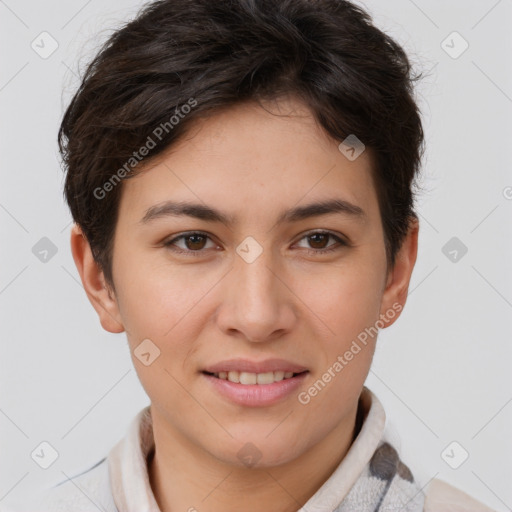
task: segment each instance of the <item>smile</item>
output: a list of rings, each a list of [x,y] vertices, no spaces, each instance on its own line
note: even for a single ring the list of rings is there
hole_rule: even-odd
[[[291,378],[305,372],[300,372],[296,373],[292,372],[277,371],[273,371],[262,373],[254,373],[242,371],[231,371],[227,372],[223,371],[224,372],[212,373],[204,372],[216,378],[244,385],[261,385],[270,384]]]
[[[277,371],[258,373],[231,370],[227,372],[223,371],[216,373],[203,371],[202,376],[214,394],[231,404],[246,407],[267,407],[296,397],[309,373],[307,370],[300,373]]]

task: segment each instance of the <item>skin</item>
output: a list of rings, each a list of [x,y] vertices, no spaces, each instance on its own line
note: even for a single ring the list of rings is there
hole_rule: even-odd
[[[360,333],[385,315],[384,328],[394,323],[400,313],[387,320],[387,312],[397,304],[404,306],[417,252],[418,221],[413,221],[392,269],[387,268],[383,230],[371,173],[372,157],[368,149],[352,162],[339,151],[338,142],[327,136],[300,101],[284,97],[264,108],[254,103],[241,104],[195,124],[194,130],[137,177],[124,182],[112,257],[115,291],[109,288],[78,226],[71,233],[72,252],[85,289],[104,329],[114,333],[126,332],[135,368],[151,403],[156,452],[147,469],[156,499],[163,512],[186,510],[210,511],[263,510],[295,511],[313,495],[345,456],[353,439],[358,400],[373,357],[376,336],[306,406],[298,402],[297,393],[269,407],[245,407],[234,404],[214,391],[201,373],[205,366],[235,357],[257,360],[280,357],[307,367],[309,372],[299,391],[307,390],[350,346]],[[140,222],[147,209],[168,199],[203,203],[237,217],[233,226],[187,217],[164,216],[146,224]],[[280,212],[299,205],[331,198],[344,199],[362,208],[367,216],[361,221],[338,212],[276,225]],[[264,251],[253,263],[247,263],[235,250],[248,235],[256,239]],[[147,337],[162,351],[150,366],[143,365],[132,353]],[[248,441],[255,445],[262,456],[256,465],[248,468],[236,454]],[[167,247],[163,243],[187,231],[207,232],[209,239],[182,239]],[[333,237],[311,238],[310,230],[329,231],[350,243],[343,247]],[[200,256],[174,253],[170,247],[193,252]],[[339,248],[329,253],[320,252],[335,245]]]

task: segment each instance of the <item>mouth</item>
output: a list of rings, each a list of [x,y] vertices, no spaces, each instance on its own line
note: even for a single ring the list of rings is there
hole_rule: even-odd
[[[298,372],[284,371],[272,371],[261,373],[256,373],[232,370],[232,371],[209,372],[205,371],[201,373],[220,380],[223,380],[238,384],[247,385],[267,385],[286,380],[292,379],[302,375],[308,373],[308,370]]]
[[[238,360],[228,363],[222,363],[216,368],[210,368],[201,372],[206,383],[215,394],[230,403],[238,406],[255,408],[276,405],[286,400],[292,400],[304,383],[310,371],[302,367],[286,364],[279,361],[270,364],[266,363],[267,368],[263,368],[259,365]],[[267,367],[274,365],[272,371]],[[241,366],[246,368],[240,369],[234,369]]]
[[[240,358],[213,363],[209,366],[202,368],[201,373],[205,382],[214,393],[230,403],[245,407],[265,407],[277,404],[285,400],[291,400],[303,385],[310,372],[308,368],[297,363],[284,359],[269,359],[258,361]]]

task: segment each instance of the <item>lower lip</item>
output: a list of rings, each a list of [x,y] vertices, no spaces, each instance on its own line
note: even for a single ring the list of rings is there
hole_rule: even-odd
[[[293,377],[269,384],[262,384],[248,385],[236,383],[204,373],[201,373],[213,387],[219,393],[233,402],[239,405],[253,407],[270,406],[288,397],[300,387],[304,380],[308,372],[304,372]]]

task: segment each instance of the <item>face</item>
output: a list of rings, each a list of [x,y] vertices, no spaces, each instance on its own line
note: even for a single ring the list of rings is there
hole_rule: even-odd
[[[351,162],[338,148],[339,141],[331,140],[315,123],[309,111],[300,103],[289,99],[269,104],[270,113],[254,103],[240,105],[196,124],[192,132],[138,176],[124,181],[113,251],[113,277],[116,293],[109,299],[88,292],[107,331],[126,331],[137,374],[151,401],[153,422],[201,451],[229,464],[241,465],[244,450],[255,450],[261,466],[279,465],[298,458],[338,428],[349,427],[375,349],[375,328],[394,323],[405,300],[403,293],[414,263],[412,256],[402,272],[388,274],[381,218],[371,174],[372,161],[368,150]]]

